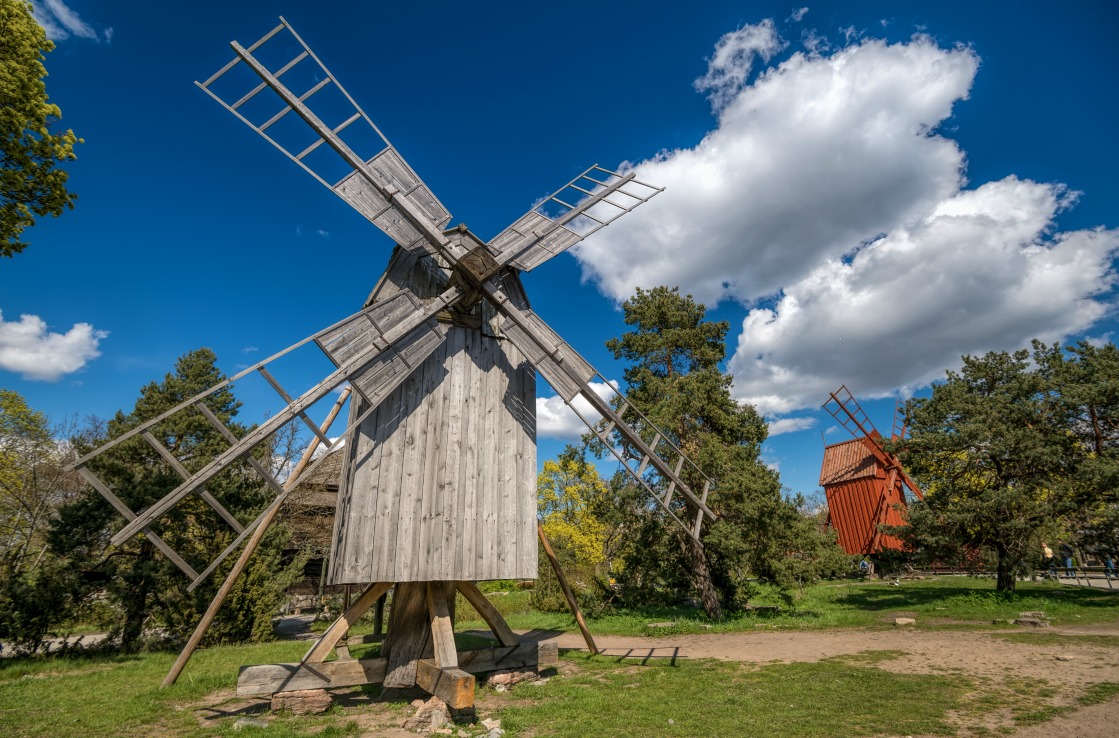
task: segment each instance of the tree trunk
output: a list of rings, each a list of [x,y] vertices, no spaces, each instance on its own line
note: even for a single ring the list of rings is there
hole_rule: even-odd
[[[997,548],[998,557],[996,591],[1005,592],[1014,592],[1016,588],[1015,563],[1008,550],[1001,546]]]
[[[691,561],[694,581],[706,614],[712,620],[718,621],[722,619],[723,615],[709,569],[705,553],[701,545],[694,538],[685,535],[684,544]]]
[[[124,612],[124,621],[121,632],[121,650],[127,654],[136,650],[142,636],[143,626],[148,613],[148,601],[151,588],[147,564],[152,557],[152,544],[146,538],[141,544],[137,577],[127,597],[122,599],[122,608]]]

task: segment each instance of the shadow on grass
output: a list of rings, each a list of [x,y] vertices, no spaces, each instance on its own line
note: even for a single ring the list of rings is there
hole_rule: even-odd
[[[928,610],[947,603],[956,604],[965,608],[969,605],[980,610],[987,606],[1008,606],[1020,603],[1033,604],[1040,598],[1051,598],[1062,605],[1091,609],[1112,609],[1119,613],[1119,599],[1105,592],[1088,589],[1059,588],[1051,586],[1031,586],[1021,587],[1014,592],[997,592],[992,587],[959,586],[915,587],[903,585],[899,587],[882,586],[848,590],[843,600],[844,605],[865,611],[894,610]]]

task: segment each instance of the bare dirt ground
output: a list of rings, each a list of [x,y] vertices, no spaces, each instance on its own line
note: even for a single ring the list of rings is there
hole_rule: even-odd
[[[1119,636],[1119,623],[1065,628],[1016,628],[1011,630],[923,629],[908,627],[806,631],[781,631],[761,629],[755,632],[677,635],[654,638],[600,636],[595,641],[605,656],[632,659],[724,659],[756,664],[806,662],[873,651],[900,652],[895,658],[874,663],[879,668],[902,673],[958,675],[987,689],[1026,690],[1025,702],[1031,703],[1031,690],[1037,689],[1039,707],[1067,708],[1067,712],[1041,724],[1018,726],[1008,708],[981,714],[978,724],[987,731],[1027,738],[1058,736],[1065,738],[1112,738],[1119,734],[1119,698],[1083,708],[1076,701],[1092,683],[1119,682],[1119,646],[1086,638],[1057,638],[1057,644],[1026,643],[1006,638],[1002,634],[1015,633],[1064,636]],[[397,695],[375,698],[352,692],[336,696],[370,736],[408,736],[399,726],[413,713],[406,700],[423,695]],[[211,723],[215,718],[251,714],[267,709],[267,701],[235,699],[231,694],[210,695],[205,705],[192,706],[202,723]],[[535,638],[557,637],[561,649],[586,649],[580,634],[528,633]],[[479,693],[478,713],[481,718],[510,697],[488,691]],[[976,726],[975,713],[960,724]]]

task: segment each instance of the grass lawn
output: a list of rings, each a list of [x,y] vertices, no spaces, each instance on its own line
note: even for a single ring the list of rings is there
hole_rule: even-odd
[[[919,627],[993,626],[992,621],[1013,619],[1022,611],[1044,611],[1054,625],[1084,624],[1119,620],[1119,591],[1071,587],[1049,582],[1019,582],[1014,594],[995,593],[993,578],[945,577],[936,579],[901,581],[898,587],[888,582],[855,581],[827,582],[804,589],[791,607],[785,606],[775,595],[758,597],[754,605],[781,605],[781,611],[729,615],[723,622],[711,624],[700,610],[684,607],[643,608],[639,611],[586,617],[592,633],[606,635],[670,635],[681,633],[750,631],[762,625],[781,629],[805,629],[847,627],[892,627],[892,619],[898,615],[917,617]],[[491,598],[514,629],[574,630],[576,626],[570,613],[546,613],[533,610],[529,604],[530,592],[517,591]],[[458,628],[484,628],[486,626],[460,596]],[[674,628],[647,629],[650,622],[676,622]]]
[[[1099,679],[1074,691],[1062,684],[1040,690],[1036,682],[990,679],[955,673],[903,673],[885,666],[906,654],[900,651],[869,651],[808,663],[751,664],[704,660],[652,661],[644,665],[570,652],[563,657],[560,673],[543,686],[523,683],[504,695],[479,687],[479,704],[501,720],[509,735],[562,736],[612,735],[665,736],[762,735],[768,736],[985,735],[984,716],[1002,710],[1012,726],[1042,722],[1081,706],[1119,700],[1119,683]],[[231,704],[238,665],[297,661],[306,649],[306,642],[277,642],[198,651],[176,686],[165,691],[157,688],[176,654],[154,653],[119,657],[0,659],[0,736],[197,736],[234,735],[235,716],[200,720],[198,710]],[[769,615],[740,616],[712,626],[709,631],[747,630],[762,625],[782,628],[883,627],[899,612],[917,616],[919,627],[964,627],[990,630],[992,620],[1010,618],[1025,610],[1044,610],[1056,625],[1119,621],[1119,594],[1025,582],[1013,596],[995,595],[991,580],[955,578],[886,584],[849,582],[807,588],[793,609]],[[340,736],[370,734],[369,712],[387,710],[397,726],[410,709],[403,699],[400,704],[336,707],[322,717],[270,716],[266,736]],[[663,608],[591,618],[594,633],[644,635],[647,622],[674,620],[679,632],[709,632],[698,612],[681,608]],[[515,628],[573,629],[569,615],[531,612],[526,591],[491,597]],[[1114,653],[1119,637],[999,632],[991,634],[1023,649],[1072,645]],[[482,623],[460,620],[456,628],[483,627]],[[460,619],[472,614],[460,605]]]

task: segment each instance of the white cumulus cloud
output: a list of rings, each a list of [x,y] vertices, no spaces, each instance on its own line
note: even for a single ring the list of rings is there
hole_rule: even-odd
[[[112,27],[100,32],[81,18],[79,14],[61,0],[32,0],[32,16],[45,30],[48,38],[54,41],[61,41],[73,37],[82,38],[110,43],[113,33]]]
[[[1033,336],[1050,342],[1087,329],[1107,312],[1108,305],[1096,298],[1115,284],[1114,258],[1119,247],[1119,230],[1093,229],[1047,235],[1057,211],[1071,199],[1062,187],[1019,180],[1013,176],[956,194],[936,207],[925,219],[896,230],[848,259],[836,258],[823,261],[810,274],[788,286],[774,308],[753,308],[744,320],[742,338],[729,364],[739,396],[769,414],[815,405],[841,382],[856,382],[861,396],[880,397],[911,389],[943,377],[945,368],[959,366],[961,355],[1020,348]]]
[[[545,398],[536,397],[537,436],[574,442],[589,429],[564,402],[559,395]],[[591,423],[597,422],[601,417],[583,397],[577,396],[573,402],[579,413]],[[590,386],[597,395],[608,402],[616,392],[616,382],[606,383],[591,382]]]
[[[924,34],[896,44],[852,36],[835,48],[823,41],[758,70],[752,66],[783,46],[770,20],[724,35],[698,88],[711,90],[717,125],[693,148],[665,151],[646,161],[626,164],[642,180],[668,188],[660,197],[573,249],[586,277],[619,302],[640,286],[675,285],[708,305],[731,299],[749,310],[728,369],[734,374],[736,396],[770,416],[815,406],[841,383],[857,384],[860,396],[903,395],[938,378],[964,354],[1022,347],[1032,336],[1053,342],[1085,330],[1107,313],[1119,235],[1108,228],[1060,233],[1055,216],[1076,201],[1062,184],[1034,182],[1013,177],[968,186],[965,152],[940,129],[958,103],[967,99],[981,61],[968,46],[943,47]]]
[[[815,417],[796,417],[776,419],[767,421],[769,437],[805,430],[814,427],[818,421]]]
[[[101,355],[98,349],[100,341],[109,335],[107,331],[94,329],[89,323],[77,323],[65,334],[49,332],[46,322],[36,315],[22,314],[18,322],[5,322],[0,312],[0,369],[18,373],[26,379],[49,381],[56,381],[64,375],[79,370],[89,361]]]
[[[729,297],[746,303],[774,293],[810,272],[822,259],[849,251],[862,242],[925,214],[960,188],[964,156],[955,142],[928,132],[950,115],[954,102],[967,96],[979,59],[967,48],[944,50],[923,36],[903,45],[868,40],[825,57],[798,53],[738,91],[719,116],[719,125],[694,148],[667,152],[633,167],[639,179],[667,188],[658,198],[574,248],[586,276],[620,302],[638,287],[675,284],[709,305]]]

